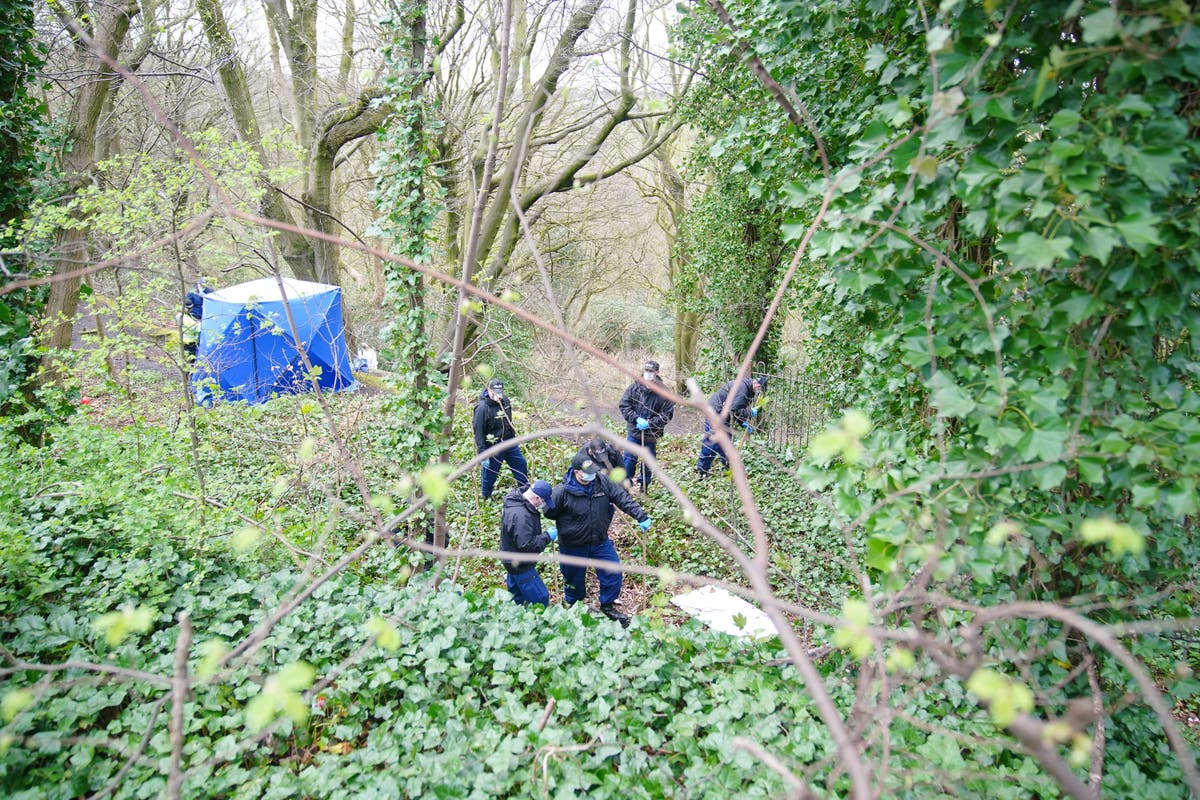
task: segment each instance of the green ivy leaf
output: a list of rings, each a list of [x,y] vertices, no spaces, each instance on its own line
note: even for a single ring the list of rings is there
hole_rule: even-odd
[[[784,241],[789,242],[793,242],[800,241],[806,233],[810,223],[807,219],[790,216],[785,216],[784,220],[781,227]]]
[[[1104,42],[1117,36],[1120,30],[1120,22],[1116,10],[1111,7],[1106,7],[1091,14],[1083,16],[1080,21],[1083,41],[1089,44],[1096,44]]]
[[[1058,258],[1068,258],[1073,241],[1071,238],[1063,236],[1047,238],[1033,232],[1022,232],[1014,238],[1010,235],[1002,238],[998,245],[999,249],[1007,254],[1016,267],[1029,267],[1041,270],[1050,268]]]
[[[1051,64],[1051,60],[1047,58],[1042,63],[1037,73],[1032,101],[1032,105],[1036,109],[1050,96],[1054,95],[1057,91],[1057,86],[1053,79],[1057,71]]]
[[[1197,481],[1192,478],[1186,478],[1177,481],[1164,492],[1164,499],[1172,515],[1176,517],[1182,517],[1196,514],[1200,509],[1198,502],[1198,494]]]
[[[931,393],[931,404],[946,416],[955,417],[965,417],[973,412],[977,408],[977,404],[962,388],[957,385],[949,374],[943,371],[936,373],[929,382]]]
[[[885,49],[880,44],[873,44],[868,49],[865,56],[863,71],[868,74],[876,72],[887,63],[889,57]]]
[[[1115,225],[1130,246],[1140,255],[1146,254],[1151,248],[1162,244],[1159,228],[1160,218],[1147,211],[1139,211],[1124,217]]]
[[[877,537],[871,537],[867,542],[867,548],[865,563],[870,567],[884,573],[889,573],[896,568],[896,557],[899,552],[899,546],[885,541]]]
[[[1120,243],[1120,237],[1109,228],[1099,225],[1093,225],[1085,231],[1079,243],[1081,252],[1096,259],[1102,265],[1107,264],[1112,252]]]

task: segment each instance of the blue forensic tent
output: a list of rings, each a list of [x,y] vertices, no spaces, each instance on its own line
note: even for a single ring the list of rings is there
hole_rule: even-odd
[[[302,349],[313,368],[316,381],[323,390],[336,391],[355,386],[345,341],[340,287],[290,279],[264,278],[204,294],[198,350],[191,383],[197,401],[207,405],[218,399],[264,402],[277,395],[312,391],[312,385],[300,354]]]

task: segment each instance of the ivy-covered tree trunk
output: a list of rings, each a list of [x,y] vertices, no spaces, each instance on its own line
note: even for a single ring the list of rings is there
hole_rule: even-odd
[[[440,205],[429,196],[429,188],[437,186],[428,157],[425,86],[428,81],[426,11],[423,0],[397,0],[384,24],[392,36],[383,53],[388,70],[385,80],[388,115],[380,132],[381,152],[375,170],[380,175],[375,192],[375,202],[382,213],[377,228],[390,239],[391,252],[423,265],[433,262],[433,228]],[[392,320],[385,332],[385,351],[394,379],[395,393],[386,404],[394,423],[393,445],[398,462],[414,470],[438,459],[443,453],[441,400],[443,392],[429,339],[425,281],[421,272],[390,261],[384,265],[387,290],[385,303],[393,310]],[[439,519],[441,534],[434,543],[444,546],[444,522]]]
[[[0,117],[8,122],[0,128],[0,230],[15,229],[24,218],[37,194],[36,180],[53,187],[55,174],[41,138],[47,134],[47,107],[37,96],[35,78],[42,65],[42,58],[35,46],[35,15],[31,0],[0,0],[0,51],[8,55],[0,64]],[[37,350],[32,344],[37,323],[43,314],[47,293],[42,286],[17,290],[0,298],[0,415],[5,415],[20,397],[32,404],[32,377],[37,365]],[[37,266],[26,254],[17,255],[18,237],[0,235],[0,265],[5,280],[32,271]],[[39,432],[30,425],[23,425],[17,432],[26,440],[35,441]]]
[[[0,227],[19,220],[29,206],[32,195],[31,185],[37,163],[38,143],[35,138],[42,123],[46,107],[31,90],[35,73],[42,61],[33,46],[35,32],[32,0],[0,0],[0,16],[5,22],[0,29],[0,51],[9,55],[0,64],[0,112],[10,123],[0,127]],[[0,241],[0,249],[8,250],[14,242]]]
[[[748,194],[745,180],[723,174],[708,189],[686,221],[682,247],[689,257],[680,267],[676,293],[682,310],[706,321],[704,332],[692,325],[689,336],[708,334],[701,344],[707,366],[723,373],[746,358],[764,319],[784,268],[783,240],[779,231],[779,215]],[[772,321],[766,337],[751,358],[769,371],[776,367],[782,316],[778,314]]]

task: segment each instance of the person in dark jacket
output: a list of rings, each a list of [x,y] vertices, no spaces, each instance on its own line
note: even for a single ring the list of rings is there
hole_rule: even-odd
[[[552,496],[552,487],[547,481],[538,480],[525,490],[514,488],[504,496],[501,514],[500,551],[508,552],[540,554],[549,542],[557,541],[557,532],[553,526],[543,530],[539,513],[547,508]],[[536,568],[536,564],[531,562],[516,562],[504,559],[502,562],[507,572],[506,584],[515,602],[522,605],[531,604],[549,605],[549,593]]]
[[[600,467],[601,471],[607,474],[618,467],[622,466],[622,459],[621,452],[611,443],[602,437],[598,436],[584,443],[576,454],[580,459],[591,459]]]
[[[477,453],[516,436],[512,420],[511,401],[505,396],[503,381],[493,378],[481,393],[474,412],[473,429]],[[528,484],[528,465],[518,446],[514,445],[483,461],[481,475],[481,491],[484,501],[490,498],[498,478],[501,465],[507,464],[519,488],[524,489]]]
[[[648,515],[619,484],[613,483],[592,460],[575,456],[562,482],[555,486],[546,516],[557,522],[560,554],[596,559],[619,564],[620,560],[608,533],[614,513],[614,506],[637,521],[643,531],[649,530],[652,521]],[[600,586],[599,602],[602,613],[624,626],[629,625],[629,617],[616,609],[622,586],[621,572],[598,569],[597,576]],[[586,588],[586,567],[561,564],[561,570],[564,580],[564,603],[568,605],[584,600]]]
[[[765,391],[767,384],[767,376],[756,375],[737,382],[731,381],[725,383],[708,401],[709,406],[721,420],[726,433],[730,433],[732,425],[744,427],[748,432],[753,432],[753,422],[759,413],[755,402]],[[726,452],[713,436],[710,422],[706,416],[704,433],[697,471],[702,477],[710,474],[713,461],[718,457],[728,468],[728,458]],[[727,411],[725,407],[732,391],[733,396]]]
[[[674,415],[675,403],[657,393],[646,384],[654,384],[665,390],[665,386],[659,375],[659,363],[650,359],[643,366],[642,382],[635,381],[627,387],[619,404],[619,409],[627,425],[627,441],[646,447],[657,459],[657,442],[664,434],[666,425]],[[652,475],[646,464],[642,463],[636,479],[634,474],[640,459],[631,452],[625,452],[623,462],[625,472],[633,487],[645,492],[651,483]]]
[[[183,314],[179,315],[181,327],[181,339],[186,360],[190,363],[196,359],[198,348],[198,343],[203,310],[203,296],[210,293],[214,290],[198,281],[194,288],[186,293],[183,309]]]

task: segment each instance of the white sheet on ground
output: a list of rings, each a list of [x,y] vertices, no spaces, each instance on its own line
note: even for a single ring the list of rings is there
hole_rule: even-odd
[[[745,600],[717,587],[706,586],[671,598],[671,602],[714,630],[745,638],[756,638],[777,635],[777,629],[764,612]]]

